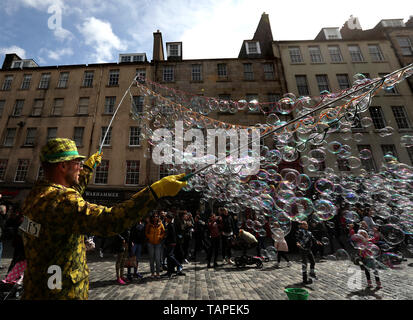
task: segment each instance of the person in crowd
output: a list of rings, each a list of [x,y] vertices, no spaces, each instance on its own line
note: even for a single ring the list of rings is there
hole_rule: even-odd
[[[313,243],[321,244],[308,229],[308,225],[306,221],[302,221],[299,225],[299,229],[296,234],[297,246],[299,248],[302,262],[302,268],[303,284],[310,284],[313,282],[312,279],[308,279],[307,269],[308,261],[309,259],[310,265],[310,277],[317,279],[315,272],[315,261],[311,248],[312,250]]]
[[[177,210],[174,220],[174,224],[176,235],[176,244],[174,252],[174,255],[181,265],[185,262],[184,256],[183,245],[185,223],[184,221],[185,211],[183,210]]]
[[[151,216],[150,223],[146,226],[145,233],[147,241],[150,265],[151,274],[151,278],[155,278],[159,279],[160,277],[161,260],[162,240],[165,235],[165,230],[164,226],[160,220],[158,212],[155,211]],[[155,276],[155,271],[157,272]],[[156,271],[155,269],[156,265]]]
[[[13,208],[13,209],[7,219],[6,224],[6,228],[10,234],[10,237],[12,241],[13,253],[12,260],[8,268],[9,273],[17,263],[25,260],[24,244],[23,243],[22,232],[18,229],[23,221],[23,216],[18,205]]]
[[[4,205],[0,205],[0,269],[2,269],[5,267],[1,265],[2,254],[3,250],[3,241],[5,241],[6,236],[6,229],[7,211],[7,207]],[[0,195],[0,200],[1,198],[1,193]]]
[[[207,268],[211,268],[211,262],[213,253],[214,255],[214,261],[213,266],[214,268],[218,267],[217,261],[219,252],[221,235],[222,223],[222,217],[218,216],[218,218],[215,213],[212,213],[211,215],[208,223],[209,237],[211,244],[207,257]]]
[[[22,299],[54,299],[87,299],[89,286],[89,272],[86,262],[86,252],[84,240],[84,235],[114,236],[128,229],[140,218],[156,207],[160,198],[174,196],[188,183],[180,180],[185,174],[164,177],[151,185],[144,188],[129,199],[110,208],[85,201],[82,197],[88,183],[93,175],[94,168],[100,164],[102,156],[101,152],[96,152],[83,164],[84,156],[79,155],[75,142],[69,139],[61,138],[49,139],[46,145],[40,150],[40,159],[44,172],[44,179],[37,181],[24,202],[22,208],[24,220],[20,228],[24,233],[24,246],[27,263],[24,279],[24,290]],[[50,276],[47,269],[52,265],[60,266],[62,279],[61,286],[50,289],[47,282]]]
[[[119,284],[124,285],[126,284],[130,281],[124,277],[124,269],[125,261],[128,255],[128,246],[130,234],[129,230],[125,230],[125,231],[115,237],[114,249],[117,257],[116,258],[115,271],[116,269],[116,280]]]
[[[373,232],[374,227],[378,227],[377,226],[372,217],[374,216],[375,212],[373,208],[367,206],[365,210],[365,215],[363,218],[363,222],[365,222],[367,226],[367,232]]]
[[[143,278],[142,274],[138,272],[139,265],[139,261],[141,257],[142,252],[142,248],[144,244],[145,238],[145,226],[142,219],[141,217],[136,224],[131,228],[130,239],[131,253],[136,259],[136,267],[134,267],[134,271],[133,276],[131,272],[132,267],[128,267],[128,280],[132,281],[132,277],[141,279]]]
[[[235,263],[231,260],[232,253],[231,248],[232,241],[234,237],[235,227],[233,218],[229,213],[227,209],[221,206],[218,210],[219,215],[221,216],[222,222],[222,237],[221,235],[222,243],[222,254],[224,263],[233,264]]]
[[[274,246],[277,251],[277,262],[274,266],[278,269],[281,261],[281,257],[287,262],[287,266],[290,268],[291,264],[288,258],[287,254],[289,250],[288,245],[286,241],[284,236],[284,232],[281,228],[278,222],[273,223],[274,235]]]
[[[184,221],[183,226],[184,224],[183,231],[183,249],[184,261],[185,263],[189,263],[188,259],[190,259],[190,254],[191,242],[194,230],[194,222],[191,213],[186,211],[184,217]]]
[[[204,250],[206,254],[206,256],[208,255],[209,245],[206,238],[207,227],[205,222],[202,220],[200,215],[199,214],[195,216],[194,223],[194,232],[193,234],[195,243],[193,255],[193,260],[196,261],[197,257],[199,251]]]
[[[175,271],[175,266],[177,269],[176,275],[186,275],[182,271],[183,269],[182,264],[175,258],[174,253],[175,248],[177,243],[176,234],[174,222],[174,215],[168,212],[165,221],[166,225],[165,236],[165,241],[164,243],[166,248],[167,268],[167,272],[161,276],[170,278],[174,275]]]
[[[314,220],[310,222],[309,226],[312,233],[317,241],[312,248],[312,252],[315,258],[324,259],[325,259],[325,257],[324,250],[325,250],[324,246],[321,241],[323,237],[327,237],[327,229],[323,221],[314,221]]]

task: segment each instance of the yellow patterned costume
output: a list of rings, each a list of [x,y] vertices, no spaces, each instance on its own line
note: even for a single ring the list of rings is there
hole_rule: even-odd
[[[26,199],[23,205],[23,214],[41,227],[37,237],[28,233],[24,234],[25,251],[27,262],[27,267],[24,277],[24,290],[23,299],[88,299],[89,272],[86,262],[86,250],[84,242],[84,235],[112,236],[122,232],[155,207],[156,203],[148,187],[135,194],[131,199],[110,208],[86,202],[82,197],[83,192],[93,173],[92,167],[84,166],[79,177],[79,184],[71,188],[49,182],[45,180],[38,181]],[[61,289],[50,289],[48,282],[52,274],[47,272],[50,266],[60,266],[62,273]]]

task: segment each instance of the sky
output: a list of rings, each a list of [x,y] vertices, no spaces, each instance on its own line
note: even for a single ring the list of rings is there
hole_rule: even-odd
[[[314,39],[322,27],[341,27],[352,15],[359,18],[363,30],[371,29],[382,19],[402,19],[406,22],[413,13],[413,1],[409,0],[340,0],[282,1],[276,0],[99,0],[2,0],[0,11],[0,64],[3,60],[6,53],[17,53],[21,58],[33,59],[41,66],[117,62],[120,53],[146,53],[148,60],[152,60],[153,40],[153,32],[159,30],[162,34],[165,50],[165,42],[183,41],[183,59],[234,58],[238,56],[243,41],[252,38],[263,12],[268,13],[274,40],[303,40]]]

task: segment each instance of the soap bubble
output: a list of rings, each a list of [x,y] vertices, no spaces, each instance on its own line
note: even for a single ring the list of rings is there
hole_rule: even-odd
[[[381,227],[380,228],[380,232],[383,239],[385,241],[390,245],[396,245],[400,243],[404,240],[405,236],[404,232],[403,231],[399,226],[391,224],[387,224]]]

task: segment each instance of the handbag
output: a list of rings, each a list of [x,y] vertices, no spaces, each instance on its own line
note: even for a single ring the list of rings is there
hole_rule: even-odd
[[[132,257],[128,257],[125,261],[124,266],[127,267],[137,267],[137,265],[136,256],[130,256]]]

